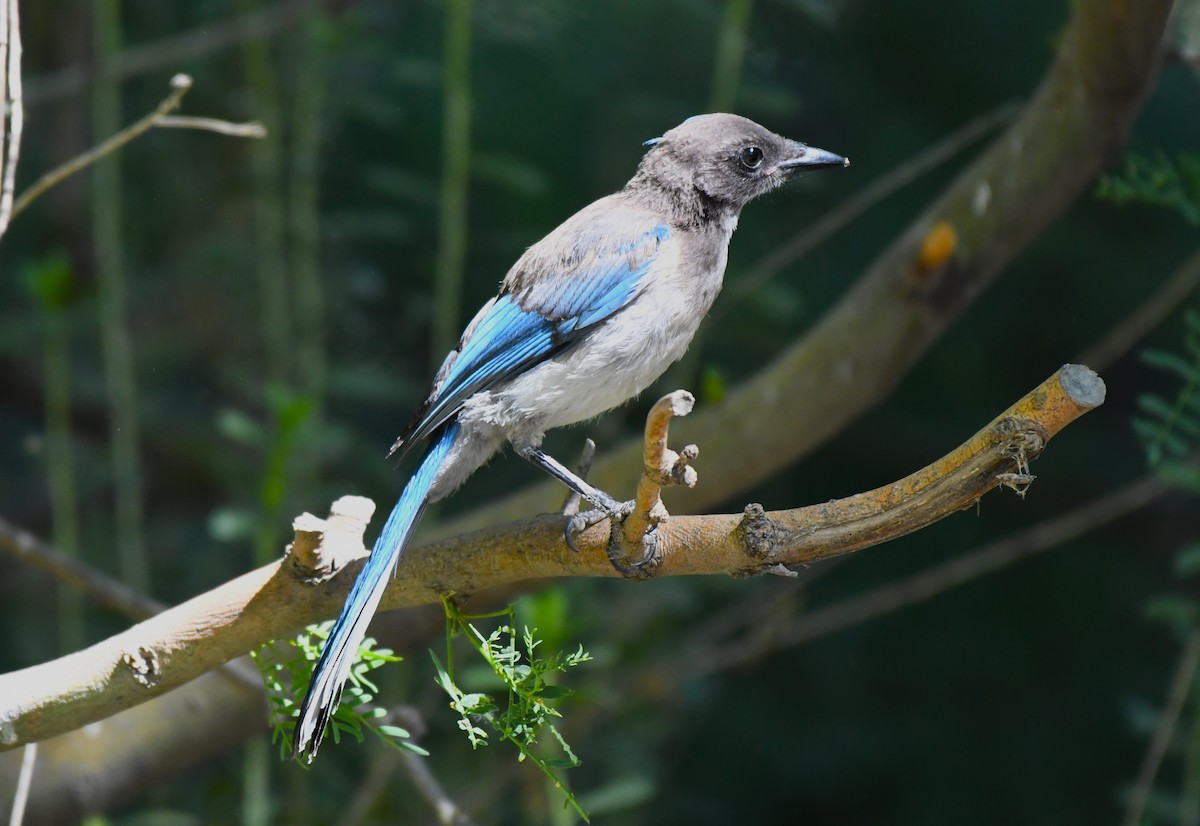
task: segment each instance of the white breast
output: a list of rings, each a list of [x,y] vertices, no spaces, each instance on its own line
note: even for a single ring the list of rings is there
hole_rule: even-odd
[[[475,396],[465,404],[460,419],[499,428],[515,443],[539,443],[545,430],[590,419],[635,397],[682,356],[719,291],[726,261],[724,243],[716,257],[702,270],[681,266],[680,243],[667,244],[647,277],[637,298],[564,354],[543,363],[502,386]]]

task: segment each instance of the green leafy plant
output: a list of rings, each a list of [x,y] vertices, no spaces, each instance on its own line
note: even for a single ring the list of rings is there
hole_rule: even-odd
[[[311,678],[313,666],[334,623],[328,622],[308,627],[293,640],[276,641],[263,646],[251,654],[264,680],[271,712],[272,742],[279,745],[281,759],[285,760],[291,757],[295,719]],[[348,734],[361,743],[367,732],[373,733],[386,745],[424,755],[429,753],[411,741],[409,732],[399,726],[379,723],[388,711],[374,703],[379,688],[366,676],[373,670],[402,659],[388,649],[376,647],[376,641],[368,636],[360,645],[338,707],[331,719],[331,733],[335,742],[340,742],[341,734]]]
[[[1126,823],[1176,822],[1188,826],[1200,825],[1200,687],[1195,679],[1200,658],[1200,602],[1186,593],[1167,593],[1150,600],[1145,610],[1149,619],[1163,624],[1180,640],[1182,652],[1171,690],[1161,710],[1142,703],[1133,710],[1132,725],[1148,738],[1149,744],[1138,779],[1130,790]],[[1172,398],[1146,393],[1137,400],[1141,413],[1132,424],[1146,451],[1148,465],[1186,491],[1200,496],[1200,473],[1196,462],[1200,449],[1200,311],[1191,308],[1184,314],[1185,326],[1181,351],[1156,349],[1143,351],[1142,360],[1150,367],[1171,377],[1179,386]],[[1175,555],[1175,569],[1179,579],[1193,582],[1200,571],[1200,544],[1194,535]],[[1159,776],[1163,761],[1179,757],[1181,780],[1177,789],[1167,789]]]
[[[450,598],[443,597],[447,621],[447,645],[445,666],[431,650],[437,672],[436,681],[451,698],[451,707],[460,715],[459,725],[475,749],[487,745],[490,736],[485,724],[498,736],[517,747],[520,761],[528,760],[538,767],[565,797],[565,805],[572,807],[585,821],[590,822],[587,814],[553,770],[577,767],[580,762],[551,719],[562,716],[551,703],[573,694],[571,690],[553,683],[549,678],[592,659],[581,645],[572,654],[557,653],[543,659],[536,651],[542,642],[535,637],[536,629],[525,628],[518,636],[515,610],[510,606],[502,611],[479,615],[464,615]],[[487,693],[466,691],[455,677],[453,642],[458,637],[464,638],[488,666],[490,679],[506,694],[503,706]],[[542,757],[533,750],[542,730],[549,731],[561,750],[563,757]],[[475,626],[475,621],[502,618],[501,624],[486,635]]]
[[[1200,685],[1196,681],[1200,650],[1200,602],[1185,591],[1157,595],[1146,604],[1146,618],[1163,625],[1180,641],[1181,653],[1171,689],[1161,709],[1141,702],[1131,709],[1131,726],[1148,739],[1149,746],[1136,782],[1129,791],[1126,823],[1177,823],[1189,826],[1200,824]],[[1187,344],[1190,360],[1172,353],[1156,351],[1143,355],[1148,364],[1178,375],[1183,384],[1173,401],[1150,395],[1138,399],[1144,415],[1133,423],[1147,451],[1148,464],[1187,491],[1200,496],[1200,479],[1195,460],[1200,440],[1200,313],[1189,313]],[[1180,580],[1192,584],[1200,572],[1200,544],[1193,535],[1175,554],[1175,571]],[[1162,763],[1173,758],[1179,762],[1181,779],[1176,789],[1160,778]]]
[[[1168,207],[1178,211],[1190,224],[1200,224],[1200,154],[1180,153],[1173,158],[1160,150],[1148,155],[1132,152],[1126,155],[1121,173],[1102,176],[1098,186],[1097,196],[1118,205],[1133,203],[1144,203]]]
[[[1150,367],[1173,376],[1181,384],[1173,399],[1167,399],[1155,394],[1144,394],[1137,401],[1142,414],[1133,421],[1133,428],[1146,448],[1148,464],[1180,485],[1200,493],[1200,473],[1194,461],[1188,461],[1200,446],[1200,310],[1190,309],[1185,314],[1185,330],[1182,352],[1163,350],[1147,350],[1142,353],[1142,359]]]

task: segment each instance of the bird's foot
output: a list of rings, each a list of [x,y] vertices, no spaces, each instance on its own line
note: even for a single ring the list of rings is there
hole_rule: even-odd
[[[614,531],[608,545],[607,556],[614,569],[627,578],[641,580],[650,579],[654,574],[654,569],[661,563],[663,556],[658,544],[657,525],[645,531],[640,538],[641,556],[629,562],[626,553],[629,546],[622,535]]]
[[[565,530],[565,539],[568,546],[572,551],[578,552],[578,548],[575,543],[576,536],[604,520],[614,520],[621,521],[631,513],[634,507],[634,501],[620,502],[602,493],[602,498],[593,499],[593,503],[598,506],[594,509],[577,513],[572,516],[566,521]]]

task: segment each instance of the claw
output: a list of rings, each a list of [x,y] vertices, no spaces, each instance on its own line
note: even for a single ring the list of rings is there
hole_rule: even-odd
[[[632,510],[634,506],[634,501],[620,502],[611,499],[601,507],[578,513],[567,519],[564,529],[564,538],[568,547],[574,552],[578,553],[578,549],[573,538],[579,534],[606,519],[624,519]]]
[[[655,532],[652,528],[643,538],[643,552],[640,558],[630,563],[623,562],[620,546],[610,543],[608,557],[610,562],[615,569],[625,577],[640,580],[644,580],[653,576],[653,570],[663,560],[658,550]]]

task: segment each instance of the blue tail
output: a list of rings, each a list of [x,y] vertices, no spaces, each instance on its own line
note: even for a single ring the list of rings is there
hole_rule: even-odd
[[[298,720],[293,747],[296,755],[315,756],[329,721],[337,706],[359,645],[385,591],[389,576],[394,570],[428,502],[429,490],[459,431],[458,423],[453,423],[432,443],[420,465],[409,481],[384,526],[365,565],[359,575],[327,640],[315,668]]]

